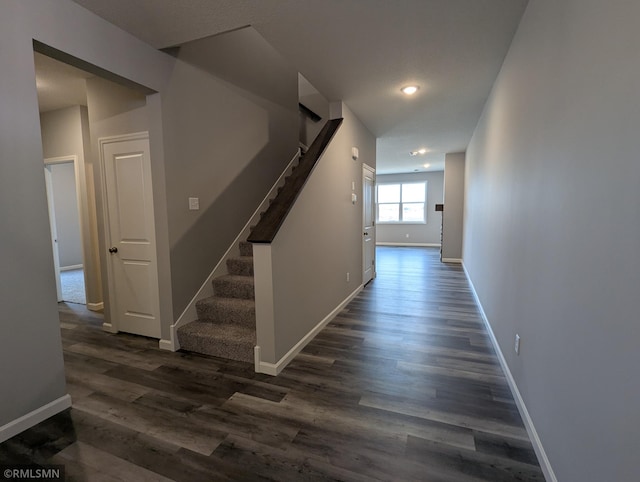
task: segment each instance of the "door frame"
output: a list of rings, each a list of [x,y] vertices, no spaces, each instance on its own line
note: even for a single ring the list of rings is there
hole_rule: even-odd
[[[372,223],[375,231],[376,227],[375,221],[376,217],[376,205],[375,201],[376,191],[376,169],[364,163],[362,165],[362,198],[363,202],[362,221],[360,228],[362,233],[364,226],[366,208],[365,201],[366,203],[365,188],[366,190],[365,176],[367,172],[373,177],[373,191],[371,199],[372,205],[372,214],[373,218]],[[373,271],[370,282],[371,281],[376,278],[376,255],[375,250],[376,234],[374,230],[373,240]],[[366,261],[365,238],[362,237],[362,266],[363,284],[364,282],[364,274],[366,270]]]
[[[100,256],[106,267],[106,278],[107,284],[106,289],[103,330],[112,333],[120,332],[117,319],[112,314],[112,307],[117,307],[116,295],[112,262],[106,255],[106,251],[112,244],[107,192],[107,178],[104,151],[106,145],[113,143],[140,140],[147,140],[151,152],[151,140],[148,130],[134,133],[112,136],[100,137],[98,140],[100,183],[102,210],[102,218],[104,233],[104,246]],[[158,300],[161,298],[159,282],[157,240],[155,228],[155,214],[152,218],[154,225],[152,231],[154,242],[153,258],[156,268],[156,288],[158,292]],[[150,176],[148,180],[151,192],[153,196],[152,163],[150,153],[147,159]],[[158,331],[161,333],[161,303],[158,301]]]
[[[57,231],[55,214],[51,172],[48,167],[53,165],[62,164],[73,163],[76,192],[76,206],[80,227],[80,231],[81,239],[85,234],[85,228],[82,214],[81,205],[83,201],[81,192],[82,180],[77,155],[69,155],[44,159],[44,168],[47,198],[52,237],[52,247],[54,254],[54,269],[56,280],[56,286],[58,302],[63,301],[62,298],[60,267],[58,246],[55,238],[57,238]],[[86,253],[84,247],[84,242],[81,242],[81,246],[83,267],[87,265],[86,260]],[[85,288],[87,283],[86,274],[86,269],[83,270]]]

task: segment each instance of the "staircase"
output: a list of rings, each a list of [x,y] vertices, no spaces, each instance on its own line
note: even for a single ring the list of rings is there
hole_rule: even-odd
[[[182,326],[177,330],[180,347],[185,350],[240,361],[253,362],[256,342],[256,331],[252,244],[247,242],[240,242],[240,256],[228,259],[226,263],[228,274],[213,279],[213,296],[199,300],[196,304],[198,320]]]
[[[212,279],[213,295],[196,302],[197,320],[181,326],[177,329],[178,343],[183,350],[246,362],[254,362],[254,348],[257,343],[253,259],[253,243],[271,243],[281,225],[307,180],[317,162],[342,122],[342,119],[332,119],[327,122],[312,144],[291,171],[268,204],[265,211],[261,212],[256,226],[251,226],[248,241],[239,242],[240,255],[226,259],[227,274]]]

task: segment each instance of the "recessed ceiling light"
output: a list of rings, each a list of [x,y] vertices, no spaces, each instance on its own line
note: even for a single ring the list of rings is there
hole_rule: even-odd
[[[410,85],[402,88],[401,90],[404,94],[409,95],[409,96],[414,94],[418,91],[419,87],[419,86],[414,85]]]
[[[412,156],[423,155],[430,151],[429,150],[425,148],[421,148],[421,149],[413,151],[410,151],[410,155]]]
[[[432,165],[428,163],[426,164],[424,164],[425,169],[426,168],[428,168]]]

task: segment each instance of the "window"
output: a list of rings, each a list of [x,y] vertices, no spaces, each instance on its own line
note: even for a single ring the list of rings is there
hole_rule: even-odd
[[[426,223],[426,182],[421,182],[417,183],[400,183],[378,184],[377,189],[377,219],[378,223]]]

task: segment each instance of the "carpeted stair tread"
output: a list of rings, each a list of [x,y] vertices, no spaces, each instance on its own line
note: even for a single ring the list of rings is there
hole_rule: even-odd
[[[227,259],[226,263],[228,272],[229,274],[245,276],[253,276],[254,273],[253,268],[253,256],[241,256],[239,257],[234,257]]]
[[[252,276],[230,275],[224,275],[213,279],[212,282],[215,297],[231,298],[254,299],[254,279]]]
[[[213,296],[197,301],[196,308],[198,316],[198,320],[216,323],[237,323],[255,329],[255,301],[250,299],[230,298],[223,298]]]
[[[256,335],[255,328],[249,328],[245,326],[231,323],[214,323],[198,320],[182,326],[177,330],[178,338],[181,349],[223,358],[248,362],[254,362],[254,347],[256,343]]]

